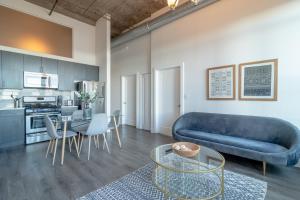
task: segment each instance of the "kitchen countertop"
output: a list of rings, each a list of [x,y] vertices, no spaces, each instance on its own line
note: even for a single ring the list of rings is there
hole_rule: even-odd
[[[26,108],[0,108],[0,112],[2,110],[24,110]]]

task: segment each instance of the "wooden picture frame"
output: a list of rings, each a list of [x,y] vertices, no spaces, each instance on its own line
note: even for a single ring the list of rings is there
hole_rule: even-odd
[[[247,101],[277,101],[278,95],[278,59],[271,59],[267,60],[243,63],[239,65],[239,99]]]
[[[206,75],[207,83],[207,100],[235,100],[236,98],[236,65],[228,65],[224,66],[208,68],[207,71]]]

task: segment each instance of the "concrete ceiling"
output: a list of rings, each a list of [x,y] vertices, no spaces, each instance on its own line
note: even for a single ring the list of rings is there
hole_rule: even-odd
[[[58,2],[54,10],[54,11],[92,25],[95,25],[96,21],[107,13],[111,15],[111,23],[112,27],[111,32],[113,38],[119,35],[125,30],[151,16],[151,14],[159,10],[167,5],[166,0],[58,0]],[[55,2],[55,0],[24,0],[26,1],[48,9],[50,10]]]

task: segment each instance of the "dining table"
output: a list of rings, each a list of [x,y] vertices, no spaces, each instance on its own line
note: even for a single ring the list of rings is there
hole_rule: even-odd
[[[64,161],[65,147],[66,139],[66,135],[68,127],[68,123],[74,123],[76,128],[76,126],[86,126],[91,122],[91,118],[86,118],[78,119],[74,120],[72,115],[67,115],[65,116],[61,116],[61,121],[63,125],[62,140],[62,146],[61,161],[61,165],[63,165]],[[73,129],[70,127],[69,127],[69,128]],[[79,147],[79,144],[78,145]]]
[[[91,117],[74,118],[73,115],[63,115],[65,116],[61,116],[61,120],[60,120],[63,126],[62,137],[62,147],[61,160],[61,164],[62,166],[64,162],[65,146],[66,140],[66,136],[67,130],[68,128],[75,132],[80,132],[80,129],[84,131],[86,131],[92,119],[91,118]],[[116,120],[114,116],[109,116],[108,119],[109,117],[108,121],[112,120],[113,118],[113,125],[116,130],[117,136],[118,141],[121,148],[121,143],[118,128],[118,124],[117,126]],[[78,139],[78,149],[79,147],[79,137]],[[69,128],[68,125],[68,124],[70,124]]]

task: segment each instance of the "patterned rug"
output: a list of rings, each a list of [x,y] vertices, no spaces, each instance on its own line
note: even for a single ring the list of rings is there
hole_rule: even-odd
[[[166,198],[162,192],[156,188],[152,181],[152,175],[154,167],[154,164],[149,164],[125,176],[120,179],[115,181],[110,184],[103,187],[80,198],[79,200],[165,200],[163,199],[175,200],[171,198]],[[267,183],[263,181],[225,170],[224,173],[225,187],[224,200],[264,200],[267,190]],[[216,199],[220,200],[223,198],[219,197]]]

